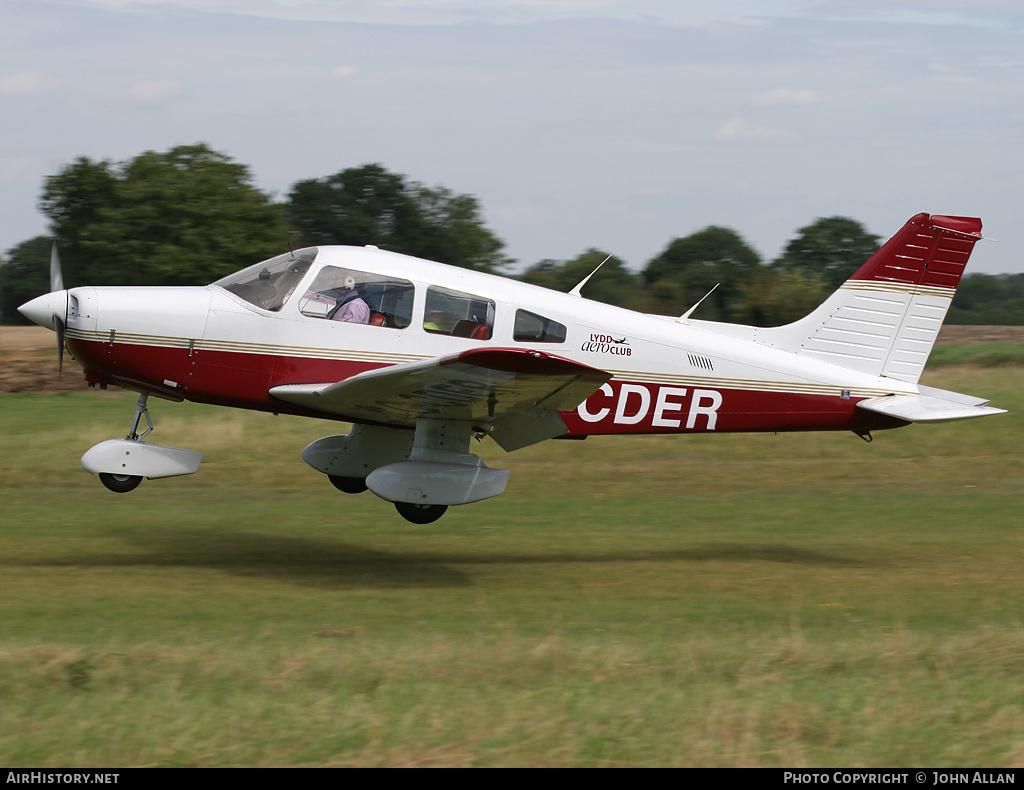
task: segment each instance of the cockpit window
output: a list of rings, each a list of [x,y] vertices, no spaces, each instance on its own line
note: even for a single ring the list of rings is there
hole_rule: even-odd
[[[297,251],[286,253],[254,265],[214,282],[213,285],[222,287],[257,307],[271,311],[279,311],[309,268],[318,253],[318,248],[305,248]]]
[[[494,321],[494,302],[488,299],[439,287],[430,287],[427,291],[423,327],[427,332],[481,340],[490,339]]]
[[[566,340],[566,327],[560,323],[531,312],[524,310],[517,310],[513,336],[514,341],[527,342],[560,343]]]
[[[299,309],[302,314],[309,317],[396,328],[404,328],[411,323],[414,288],[413,284],[407,280],[336,266],[323,266],[312,284],[299,301]]]

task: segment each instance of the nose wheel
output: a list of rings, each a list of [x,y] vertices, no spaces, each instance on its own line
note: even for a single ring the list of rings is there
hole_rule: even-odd
[[[119,493],[126,493],[135,489],[142,481],[142,476],[105,473],[100,472],[98,476],[103,485],[111,491]]]
[[[395,506],[399,514],[408,521],[417,524],[426,524],[431,523],[439,519],[446,512],[448,505],[430,505],[401,502],[395,502]]]

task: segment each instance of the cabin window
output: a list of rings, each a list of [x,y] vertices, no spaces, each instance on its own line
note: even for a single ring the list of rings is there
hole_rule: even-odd
[[[307,317],[396,328],[406,328],[411,322],[414,288],[410,281],[337,266],[324,266],[299,302],[299,311]]]
[[[567,333],[566,327],[560,323],[537,314],[524,310],[518,310],[516,314],[513,337],[514,341],[527,342],[556,343],[565,342]]]
[[[279,311],[309,268],[319,251],[314,247],[287,253],[254,265],[216,281],[212,284],[223,288],[257,307],[271,311]]]
[[[494,302],[488,299],[439,287],[428,287],[423,324],[423,329],[430,333],[481,340],[491,339],[494,320]]]

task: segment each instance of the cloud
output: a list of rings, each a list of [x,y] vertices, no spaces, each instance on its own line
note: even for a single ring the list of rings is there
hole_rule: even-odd
[[[25,70],[0,79],[0,96],[21,96],[37,94],[46,92],[57,86],[57,80],[37,70]]]
[[[456,23],[481,16],[472,3],[447,0],[392,0],[386,3],[373,0],[79,0],[86,4],[117,12],[148,12],[161,13],[180,11],[204,13],[233,14],[289,21],[341,22],[428,25]]]
[[[1002,56],[982,56],[979,61],[980,65],[989,68],[997,68],[1016,69],[1024,65],[1024,61],[1018,59]]]
[[[808,11],[821,13],[836,18],[876,18],[897,21],[917,21],[929,24],[961,25],[1000,21],[1014,21],[1019,23],[1024,15],[1024,10],[1018,0],[973,0],[969,3],[959,0],[829,0],[808,7]]]
[[[730,120],[717,130],[715,139],[722,142],[762,142],[781,143],[794,141],[796,137],[792,132],[761,126],[754,126],[741,118],[735,118]]]
[[[819,103],[819,96],[814,90],[806,89],[779,88],[769,91],[752,94],[749,101],[750,106],[759,107],[802,106],[813,105]]]
[[[345,22],[408,25],[453,25],[476,22],[507,23],[585,19],[607,19],[658,22],[687,26],[704,21],[721,20],[743,21],[758,20],[767,15],[790,14],[792,7],[802,8],[806,0],[735,0],[731,3],[712,4],[670,0],[488,0],[484,3],[477,0],[76,0],[76,2],[117,12],[156,12],[179,11],[241,15],[293,21]]]
[[[134,84],[125,94],[124,98],[130,103],[141,105],[155,105],[162,104],[182,94],[184,89],[176,80],[170,79],[155,81],[146,81]]]
[[[343,65],[334,69],[331,74],[332,79],[336,81],[346,81],[354,77],[358,74],[358,70],[353,65]]]
[[[181,11],[252,16],[291,21],[350,22],[408,25],[446,25],[484,21],[493,23],[596,18],[641,21],[656,21],[679,26],[718,20],[757,25],[768,18],[878,19],[892,21],[917,21],[946,25],[1020,23],[1024,17],[1024,5],[1017,0],[882,0],[734,0],[728,3],[698,3],[691,0],[576,0],[432,0],[62,0],[116,12],[156,12]]]
[[[0,184],[19,184],[25,180],[29,176],[33,175],[38,163],[34,157],[25,156],[5,159],[0,159]]]
[[[962,73],[956,68],[950,66],[945,63],[935,62],[928,65],[929,70],[934,74],[937,81],[951,85],[962,85],[971,86],[979,84],[979,80],[975,78]]]

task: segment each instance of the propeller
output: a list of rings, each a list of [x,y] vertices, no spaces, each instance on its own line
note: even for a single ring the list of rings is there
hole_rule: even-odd
[[[56,242],[54,242],[51,250],[50,273],[50,293],[64,292],[64,304],[63,317],[55,312],[53,316],[53,324],[57,337],[58,359],[58,378],[62,379],[63,358],[65,348],[66,326],[69,307],[69,296],[63,285],[63,277]]]
[[[54,242],[51,249],[50,272],[50,291],[53,292],[64,290],[62,272],[56,242]]]

